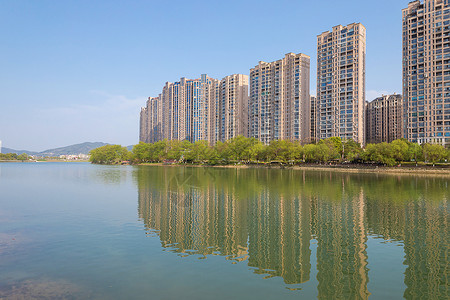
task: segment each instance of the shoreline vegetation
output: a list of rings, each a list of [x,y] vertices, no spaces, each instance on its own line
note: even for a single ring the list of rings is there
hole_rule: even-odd
[[[0,153],[0,162],[26,162],[30,161],[31,157],[24,153],[23,153],[19,155],[15,153],[5,153],[7,154]]]
[[[15,153],[10,153],[4,154],[0,153],[0,163],[28,163],[35,162],[33,163],[40,162],[89,162],[89,160],[77,160],[63,159],[55,157],[49,157],[39,158],[37,159],[24,153],[19,155]]]
[[[89,162],[89,160],[78,160],[60,159],[37,159],[20,160],[4,160],[0,159],[0,163],[36,163],[55,162],[75,162],[73,163],[80,162]]]
[[[346,172],[371,173],[396,173],[450,174],[450,150],[440,145],[425,144],[419,145],[403,139],[396,140],[390,143],[368,144],[363,148],[353,140],[342,140],[336,137],[326,139],[314,144],[302,145],[298,142],[279,140],[272,141],[269,145],[265,145],[254,138],[247,138],[239,136],[224,142],[218,142],[212,147],[205,141],[199,141],[192,143],[188,141],[166,140],[150,143],[141,142],[133,147],[131,152],[120,145],[108,145],[97,148],[90,151],[90,162],[96,164],[168,165],[235,168],[253,168],[258,167],[321,170],[325,169]]]

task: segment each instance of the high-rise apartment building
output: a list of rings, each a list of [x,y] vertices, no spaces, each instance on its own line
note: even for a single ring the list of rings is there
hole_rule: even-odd
[[[311,135],[311,141],[315,141],[317,136],[317,97],[313,96],[310,96],[311,110],[310,108],[311,114],[311,132],[310,137]]]
[[[273,140],[283,139],[292,141],[297,140],[305,143],[309,141],[310,135],[310,99],[309,92],[310,70],[310,57],[304,54],[287,53],[284,58],[270,63],[260,61],[259,64],[250,70],[250,78],[249,119],[249,136],[256,138],[266,144]]]
[[[403,46],[403,77],[404,117],[404,137],[413,142],[424,143],[436,143],[450,146],[450,8],[448,0],[426,0],[422,1],[411,1],[406,8],[402,10]]]
[[[233,75],[227,76],[221,80],[219,90],[219,108],[217,116],[218,124],[218,135],[215,139],[223,142],[239,135],[248,137],[248,75],[235,74]]]
[[[211,146],[219,140],[226,140],[241,134],[246,136],[248,131],[247,124],[248,80],[248,76],[239,74],[226,76],[222,81],[203,75],[198,79],[190,79],[182,78],[176,83],[166,82],[162,92],[158,97],[150,97],[145,108],[141,108],[140,129],[140,141],[152,143],[163,139],[174,140],[187,140],[192,142],[206,140]]]
[[[147,110],[148,105],[148,101],[147,100],[147,105],[146,107],[142,107],[140,113],[140,122],[139,141],[141,141],[146,143],[150,142],[148,140],[147,134],[149,133],[148,122],[148,108]]]
[[[402,138],[403,120],[403,113],[402,96],[395,94],[393,95],[384,95],[375,99],[372,101],[367,103],[366,120],[366,139],[367,143],[373,143],[390,142]]]
[[[165,85],[161,94],[157,97],[150,97],[147,102],[147,106],[141,110],[141,127],[140,140],[146,142],[154,142],[165,139],[172,140],[188,140],[192,142],[200,140],[206,140],[212,144],[214,141],[214,130],[215,107],[217,100],[218,87],[219,81],[204,75],[197,79],[191,79],[181,78],[180,81],[174,83],[168,82]]]
[[[161,94],[157,97],[150,97],[148,98],[146,107],[141,109],[140,124],[140,141],[148,143],[153,143],[161,139],[162,135],[162,125],[160,121],[162,113],[162,105]]]
[[[163,90],[163,103],[164,109],[163,122],[165,122],[166,131],[163,137],[172,140],[188,140],[192,142],[200,140],[205,140],[209,141],[212,139],[211,134],[211,119],[215,114],[215,107],[218,83],[218,80],[209,77],[204,74],[198,79],[191,79],[181,78],[180,82],[171,83],[167,83]]]
[[[365,65],[366,43],[366,29],[361,23],[354,23],[346,26],[339,25],[333,27],[331,32],[327,31],[317,36],[317,96],[318,108],[317,115],[318,121],[317,138],[322,139],[333,137],[340,137],[344,139],[353,139],[361,144],[365,143],[364,115],[365,97]]]

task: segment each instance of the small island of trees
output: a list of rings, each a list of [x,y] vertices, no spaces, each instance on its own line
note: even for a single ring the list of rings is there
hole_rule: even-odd
[[[130,163],[134,164],[157,163],[165,163],[213,165],[252,164],[280,164],[299,165],[304,163],[325,164],[333,163],[348,164],[354,163],[363,164],[374,164],[388,166],[395,166],[403,163],[416,164],[425,162],[430,164],[445,163],[450,159],[450,151],[441,145],[429,144],[418,145],[403,139],[396,140],[390,143],[368,144],[363,149],[358,142],[351,140],[342,140],[338,136],[322,140],[318,143],[302,145],[298,142],[293,142],[285,140],[273,140],[269,145],[265,145],[256,139],[238,136],[225,142],[218,142],[213,146],[209,146],[206,141],[197,141],[193,143],[186,140],[182,141],[176,140],[164,140],[153,143],[140,143],[134,146],[131,152],[120,145],[108,145],[97,148],[90,152],[90,162],[100,164],[109,164]]]

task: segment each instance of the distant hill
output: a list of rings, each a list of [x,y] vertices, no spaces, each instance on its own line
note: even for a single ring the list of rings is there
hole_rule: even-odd
[[[64,147],[57,148],[46,150],[41,152],[40,151],[38,155],[45,156],[51,156],[68,155],[85,154],[89,154],[89,152],[93,149],[103,146],[108,145],[107,143],[99,142],[84,142],[86,143],[77,144]]]
[[[36,152],[25,150],[15,150],[10,148],[2,147],[1,151],[3,154],[8,153],[15,153],[19,155],[23,153],[26,153],[28,155],[38,155],[38,152]]]
[[[97,142],[86,142],[84,143],[71,145],[69,146],[51,149],[46,150],[41,152],[37,152],[25,150],[16,150],[4,147],[2,149],[2,153],[15,153],[20,154],[25,153],[29,155],[46,156],[72,155],[83,154],[88,154],[91,150],[108,144],[109,143]]]

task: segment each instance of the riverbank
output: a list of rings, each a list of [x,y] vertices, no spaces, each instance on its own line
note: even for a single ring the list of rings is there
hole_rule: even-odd
[[[23,161],[19,160],[0,160],[0,163],[26,163],[37,162],[34,160],[27,160]]]
[[[58,159],[47,159],[45,160],[37,160],[37,162],[89,162],[89,160],[74,160]]]
[[[292,165],[284,164],[286,165],[276,164],[247,164],[225,165],[176,164],[154,163],[144,163],[138,165],[145,166],[162,166],[175,167],[179,166],[190,167],[201,167],[224,168],[246,169],[257,168],[284,169],[315,171],[328,171],[345,173],[368,174],[379,174],[402,175],[429,176],[441,176],[450,177],[450,165],[441,165],[437,166],[425,165],[402,165],[395,167],[389,167],[373,165],[355,164],[340,164],[330,165],[310,164]]]
[[[90,162],[87,160],[72,160],[54,159],[50,159],[46,160],[28,160],[24,161],[16,160],[0,160],[0,163],[31,163],[54,162]]]

